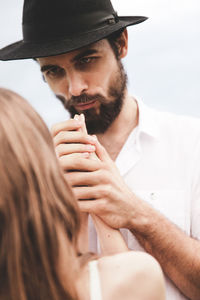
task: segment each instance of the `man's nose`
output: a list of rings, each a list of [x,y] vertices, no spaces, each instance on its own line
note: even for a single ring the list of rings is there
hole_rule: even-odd
[[[87,91],[88,87],[88,85],[82,74],[76,73],[70,74],[70,77],[68,78],[69,90],[70,96],[79,96]]]

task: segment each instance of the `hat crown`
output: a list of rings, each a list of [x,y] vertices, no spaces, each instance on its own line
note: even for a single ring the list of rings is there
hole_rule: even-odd
[[[24,0],[22,27],[23,35],[23,39],[22,40],[7,46],[0,50],[0,60],[22,59],[29,58],[34,58],[58,55],[72,51],[91,44],[108,37],[112,34],[129,26],[138,24],[146,20],[148,18],[141,16],[118,16],[114,10],[110,0],[28,0]]]
[[[58,1],[52,0],[25,0],[24,4],[23,13],[23,24],[37,24],[38,22],[43,23],[48,23],[52,24],[53,23],[60,22],[68,17],[72,18],[78,16],[86,14],[90,14],[101,11],[110,14],[114,13],[114,10],[110,0],[56,0]]]
[[[111,3],[110,0],[57,0],[55,3],[55,0],[25,0],[23,12],[23,36],[25,42],[40,42],[43,40],[49,41],[64,38],[71,38],[78,34],[83,34],[95,29],[104,27],[111,19],[114,23],[118,21]]]

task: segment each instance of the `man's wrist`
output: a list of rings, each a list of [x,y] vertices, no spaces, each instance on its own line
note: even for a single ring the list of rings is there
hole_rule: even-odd
[[[137,196],[134,194],[132,194],[132,203],[134,203],[134,206],[130,214],[130,218],[128,219],[128,223],[126,228],[130,230],[138,233],[143,235],[148,234],[149,231],[151,231],[152,224],[155,222],[155,216],[156,212],[154,208],[151,206],[145,201],[141,199]]]

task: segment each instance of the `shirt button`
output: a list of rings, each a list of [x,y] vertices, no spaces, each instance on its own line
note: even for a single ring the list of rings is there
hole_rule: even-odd
[[[151,192],[150,195],[150,197],[152,201],[156,200],[156,196],[154,192]]]

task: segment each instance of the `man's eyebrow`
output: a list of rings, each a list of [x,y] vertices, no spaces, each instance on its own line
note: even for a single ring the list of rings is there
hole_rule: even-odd
[[[75,56],[71,59],[71,62],[75,62],[79,60],[80,58],[90,55],[98,53],[98,50],[94,49],[86,49],[82,51]],[[59,66],[55,64],[56,65],[52,64],[47,64],[49,65],[44,65],[40,67],[41,72],[45,72],[49,70],[50,69],[57,67],[59,68]]]
[[[95,49],[86,49],[79,53],[75,56],[72,58],[71,62],[75,62],[82,58],[83,57],[94,54],[98,53],[99,52]]]
[[[58,65],[48,64],[50,65],[45,65],[40,68],[41,72],[44,72],[49,70],[50,69],[57,67],[60,67]]]

